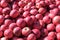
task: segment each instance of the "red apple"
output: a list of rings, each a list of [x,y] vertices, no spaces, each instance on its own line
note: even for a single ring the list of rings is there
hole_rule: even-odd
[[[24,27],[22,30],[22,35],[27,36],[31,33],[31,29],[28,27]]]
[[[28,34],[27,40],[36,40],[36,36],[34,34],[30,34],[29,36]]]
[[[4,32],[4,36],[7,38],[12,38],[13,36],[13,31],[9,29],[6,29]]]
[[[21,28],[17,27],[16,26],[13,30],[13,34],[16,36],[21,36]]]

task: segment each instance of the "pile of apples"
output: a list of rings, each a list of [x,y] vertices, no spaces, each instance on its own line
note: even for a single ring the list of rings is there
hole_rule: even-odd
[[[60,40],[60,0],[0,0],[0,40]]]

